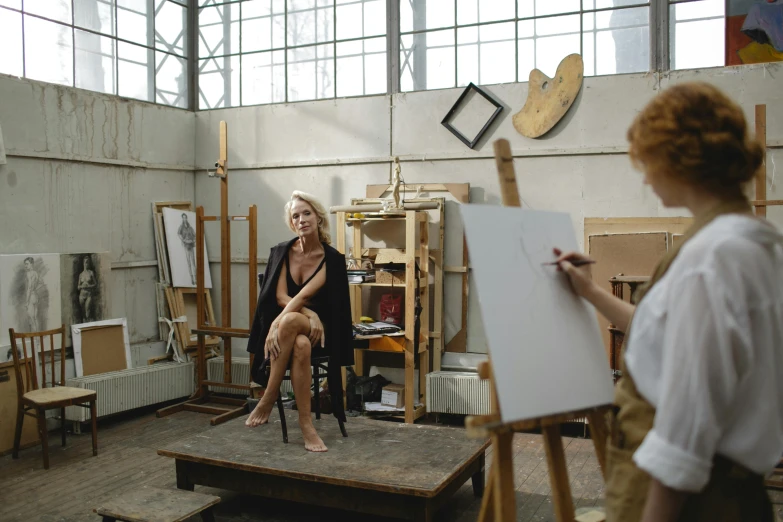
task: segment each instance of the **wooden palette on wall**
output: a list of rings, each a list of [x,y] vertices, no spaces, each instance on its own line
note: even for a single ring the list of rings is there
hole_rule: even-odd
[[[531,138],[537,138],[549,132],[565,115],[575,100],[582,86],[584,66],[582,58],[579,54],[571,54],[563,59],[559,65],[554,78],[550,78],[538,69],[533,69],[529,75],[528,97],[521,111],[514,115],[512,119],[515,129],[524,136]]]

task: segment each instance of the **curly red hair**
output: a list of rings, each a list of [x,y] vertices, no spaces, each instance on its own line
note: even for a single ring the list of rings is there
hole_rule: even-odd
[[[741,108],[713,85],[701,82],[680,84],[663,91],[650,102],[635,119],[626,135],[630,143],[630,156],[633,163],[640,169],[652,170],[679,178],[716,194],[727,196],[742,196],[743,185],[754,177],[764,158],[764,148],[756,138],[749,135],[745,117]]]

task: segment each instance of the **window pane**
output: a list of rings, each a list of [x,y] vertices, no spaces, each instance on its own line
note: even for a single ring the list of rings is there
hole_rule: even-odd
[[[187,28],[187,11],[184,7],[166,0],[156,0],[155,16],[156,48],[163,50],[182,56],[186,56]]]
[[[154,51],[134,45],[118,41],[118,95],[146,101],[152,101],[151,87],[152,83],[151,74],[151,56]]]
[[[363,36],[363,7],[362,3],[354,3],[347,5],[341,5],[336,8],[337,26],[337,39],[344,39],[355,38]]]
[[[494,0],[489,2],[478,0],[457,0],[457,14],[458,24],[471,24],[481,22],[488,22],[502,20],[513,19],[515,14],[515,0]]]
[[[72,21],[71,0],[25,0],[24,5],[24,9],[26,13],[34,14],[54,20],[60,21],[71,25]]]
[[[725,13],[725,7],[724,0],[704,0],[695,2],[680,3],[670,6],[670,19],[674,21],[682,21],[709,18],[712,17],[723,17]]]
[[[236,53],[240,52],[239,42],[240,4],[229,4],[220,6],[204,8],[200,11],[199,18],[199,57],[217,56]]]
[[[364,10],[364,36],[374,36],[386,34],[386,0],[374,0],[363,2]]]
[[[585,60],[585,75],[622,74],[649,70],[649,7],[642,7],[585,14],[583,19],[584,41],[583,59],[590,56],[590,67]]]
[[[242,14],[243,18],[242,25],[242,53],[263,50],[268,50],[274,48],[281,48],[285,46],[285,15],[246,17],[246,10],[243,6]]]
[[[113,36],[115,32],[114,15],[114,0],[74,0],[74,22],[76,26]]]
[[[560,62],[568,55],[574,53],[580,53],[580,30],[579,15],[569,15],[557,17],[521,21],[518,25],[519,42],[518,47],[518,75],[519,81],[527,81],[532,69],[537,68],[549,77],[553,77]]]
[[[453,26],[455,21],[454,4],[454,0],[427,0],[426,2],[419,0],[400,0],[400,26],[402,32],[406,32]]]
[[[334,13],[333,0],[318,0],[319,7],[315,7],[315,1],[295,0],[288,0],[287,41],[290,47],[334,40]],[[320,7],[323,3],[324,7]]]
[[[538,16],[542,16],[555,14],[580,12],[580,0],[518,0],[518,17],[523,18]]]
[[[725,64],[725,20],[723,16],[723,3],[718,4],[713,0],[707,0],[684,5],[670,5],[670,35],[671,69],[683,69],[722,66]],[[716,14],[720,15],[716,18],[696,19]]]
[[[3,29],[0,33],[0,48],[4,50],[0,55],[0,73],[8,74],[18,76],[23,76],[23,71],[22,18],[22,14],[2,9],[0,9],[0,23],[2,23]]]
[[[240,100],[240,56],[212,58],[199,61],[199,109],[205,109],[239,106]]]
[[[117,16],[118,36],[123,39],[135,42],[144,45],[152,45],[148,20],[147,9],[147,1],[142,1],[132,2],[129,0],[118,0]]]
[[[21,0],[0,0],[0,6],[6,6],[14,9],[21,10]],[[0,10],[0,15],[4,14]]]
[[[583,5],[584,9],[592,9],[594,3],[596,9],[602,9],[606,8],[626,6],[646,4],[649,5],[650,1],[640,0],[597,0],[594,2],[591,0],[583,0]]]
[[[285,102],[286,91],[285,78],[285,51],[274,51],[245,55],[242,59],[242,105],[253,105]]]
[[[187,63],[185,59],[158,51],[156,54],[156,102],[178,107],[187,108],[188,96],[187,67]]]
[[[444,30],[412,35],[402,35],[401,40],[401,90],[406,91],[455,87],[455,67],[454,30]]]
[[[337,97],[383,93],[387,92],[386,77],[386,62],[385,41],[384,37],[370,40],[355,41],[337,44]]]
[[[334,59],[332,55],[333,45],[320,45],[288,50],[288,101],[298,101],[334,97]]]
[[[75,42],[76,75],[75,82],[75,87],[87,89],[108,94],[116,94],[115,49],[115,39],[109,38],[76,29],[74,34]]]
[[[514,22],[458,29],[458,53],[457,58],[458,86],[464,86],[471,82],[478,84],[487,84],[512,82],[516,80],[515,63],[516,59],[515,50],[515,39]]]
[[[25,15],[24,20],[24,40],[26,77],[37,80],[71,86],[73,85],[73,41],[72,28],[56,23]]]

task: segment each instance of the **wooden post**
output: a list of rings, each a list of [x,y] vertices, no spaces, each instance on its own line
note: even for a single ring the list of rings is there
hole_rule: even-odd
[[[519,207],[521,206],[513,164],[513,157],[511,153],[509,142],[504,139],[498,139],[493,145],[495,154],[496,164],[498,170],[502,202],[503,206]]]
[[[199,206],[196,210],[196,286],[197,316],[196,324],[199,329],[203,326],[205,314],[204,285],[204,269],[207,265],[204,256],[204,210],[203,206]],[[197,356],[199,389],[197,391],[199,397],[204,397],[208,392],[208,387],[202,384],[207,380],[206,363],[206,354],[205,335],[201,333],[197,333],[198,347]],[[183,353],[190,340],[191,332],[185,329],[185,337],[183,340]]]
[[[220,179],[220,205],[221,243],[221,322],[223,327],[227,328],[231,327],[231,252],[230,221],[228,203],[228,166],[227,125],[225,121],[220,121],[220,157],[224,164],[223,170],[224,174]],[[224,382],[231,382],[231,337],[225,337],[223,353],[224,357]]]
[[[405,322],[405,422],[411,424],[415,422],[415,406],[413,385],[415,380],[415,343],[419,341],[414,339],[415,305],[415,290],[416,238],[416,229],[417,211],[405,211],[406,218],[405,222],[406,230],[406,244],[405,255],[406,263]]]
[[[755,177],[755,201],[766,201],[766,177],[767,173],[766,160],[767,151],[766,153],[766,104],[755,105],[755,126],[756,138],[761,142],[764,147],[764,160]],[[762,205],[755,206],[755,214],[761,217],[766,217],[766,206]]]

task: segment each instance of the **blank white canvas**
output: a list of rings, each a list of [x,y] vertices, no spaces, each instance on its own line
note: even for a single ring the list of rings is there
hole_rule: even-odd
[[[162,209],[169,262],[173,287],[185,287],[195,288],[195,261],[196,253],[195,246],[192,250],[192,258],[188,257],[188,252],[179,234],[180,228],[183,224],[183,214],[195,235],[196,221],[196,212],[184,211],[166,207]],[[212,288],[212,284],[207,254],[206,239],[203,244],[205,265],[204,270],[204,280],[205,288]]]
[[[486,332],[503,423],[511,422],[609,404],[613,398],[612,380],[595,313],[591,306],[573,292],[565,274],[556,271],[556,267],[541,264],[555,260],[553,248],[557,247],[564,251],[579,250],[569,214],[524,210],[519,208],[476,205],[461,205],[470,260]]]

